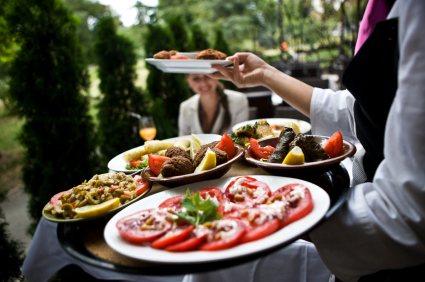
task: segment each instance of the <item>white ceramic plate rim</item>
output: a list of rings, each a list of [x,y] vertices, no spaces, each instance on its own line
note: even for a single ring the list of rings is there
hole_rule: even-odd
[[[143,147],[141,146],[134,148],[126,151],[116,156],[109,161],[108,165],[108,169],[118,172],[131,173],[135,172],[137,170],[126,170],[125,167],[127,164],[122,157],[123,154],[129,151],[139,148]],[[221,135],[213,134],[196,134],[200,139],[206,143],[209,143],[214,141],[218,141],[221,139]],[[184,135],[186,136],[182,136],[170,138],[162,140],[163,141],[167,141],[172,140],[176,141],[181,138],[187,138],[191,139],[191,135]]]
[[[212,252],[196,251],[181,253],[173,253],[148,247],[131,244],[121,238],[116,227],[116,223],[122,218],[126,216],[142,210],[156,207],[165,200],[176,195],[183,195],[188,187],[192,192],[207,187],[219,187],[223,190],[236,177],[215,179],[182,186],[155,194],[147,198],[143,199],[121,211],[112,218],[107,224],[104,231],[104,237],[108,245],[114,250],[123,255],[136,259],[159,263],[174,264],[197,263],[211,262],[225,260],[249,255],[272,248],[298,238],[305,232],[317,224],[325,215],[329,208],[330,204],[330,200],[328,195],[323,189],[316,185],[309,182],[293,178],[274,176],[254,175],[253,177],[268,184],[271,190],[274,191],[287,184],[294,183],[298,183],[303,184],[309,188],[314,202],[314,208],[312,212],[303,218],[270,235],[265,238],[252,242],[244,244],[225,250]]]
[[[296,119],[286,118],[266,118],[269,124],[273,124],[282,125],[286,124],[290,122],[294,122],[298,124],[302,133],[304,134],[310,131],[311,129],[311,124],[305,121]],[[232,127],[232,131],[236,130],[243,125],[251,123],[252,124],[256,124],[254,123],[258,121],[261,119],[253,119],[255,120],[251,120],[242,122],[236,124]]]

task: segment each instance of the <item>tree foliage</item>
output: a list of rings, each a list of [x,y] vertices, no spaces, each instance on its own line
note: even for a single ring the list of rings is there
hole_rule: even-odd
[[[205,34],[202,30],[200,26],[198,24],[194,24],[190,26],[191,40],[190,42],[191,50],[196,51],[202,50],[210,48],[210,44],[207,39]]]
[[[96,62],[96,58],[93,49],[95,38],[94,26],[100,18],[106,16],[110,16],[111,14],[109,6],[104,5],[97,2],[93,2],[88,0],[63,0],[65,7],[69,8],[75,16],[76,15],[80,20],[80,24],[78,25],[77,32],[79,42],[82,47],[84,55],[85,55],[88,63],[93,64]]]
[[[117,33],[113,18],[110,17],[100,18],[96,27],[96,33],[97,39],[94,50],[97,57],[99,77],[101,81],[99,87],[102,97],[99,107],[98,117],[99,121],[99,144],[106,169],[106,162],[120,153],[139,145],[140,139],[137,133],[133,128],[137,129],[137,121],[128,115],[132,112],[135,112],[145,116],[145,106],[146,102],[141,89],[135,87],[134,82],[137,76],[135,68],[137,62],[137,58],[132,44],[128,39]]]
[[[153,66],[148,64],[149,74],[147,78],[147,90],[153,102],[150,108],[150,112],[153,117],[157,127],[157,135],[158,139],[168,138],[178,135],[178,126],[177,122],[179,111],[179,106],[181,102],[189,98],[190,92],[183,75],[179,74],[175,74],[165,73]],[[146,56],[151,58],[156,53],[161,50],[167,50],[178,49],[175,43],[181,40],[173,36],[168,25],[148,24],[148,31],[145,38],[145,46]]]
[[[95,172],[98,161],[95,152],[95,140],[94,127],[88,112],[88,98],[81,93],[87,88],[88,79],[81,48],[78,44],[76,31],[79,20],[68,11],[59,0],[14,0],[10,13],[7,17],[11,30],[21,47],[10,68],[10,95],[17,104],[16,112],[25,120],[19,139],[25,149],[23,164],[23,174],[24,189],[29,195],[28,211],[32,219],[30,234],[34,231],[44,206],[55,193],[72,188],[82,180],[90,178]]]

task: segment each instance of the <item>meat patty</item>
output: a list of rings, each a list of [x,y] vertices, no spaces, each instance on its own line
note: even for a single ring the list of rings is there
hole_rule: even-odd
[[[153,58],[156,59],[170,59],[170,57],[171,57],[169,52],[164,50],[162,51],[161,51],[153,55]]]
[[[193,161],[193,165],[195,169],[201,162],[204,157],[206,152],[208,148],[213,149],[219,142],[220,141],[215,141],[208,144],[201,146],[200,150],[198,152],[195,156],[194,160]]]
[[[195,59],[212,60],[223,60],[228,56],[224,53],[211,49],[207,49],[202,51],[201,51],[196,55]]]
[[[189,152],[186,151],[178,147],[173,147],[175,146],[168,148],[166,152],[165,151],[165,156],[171,158],[179,156],[182,157],[187,158],[192,164],[192,159],[190,156]]]
[[[163,177],[167,177],[183,175],[191,173],[194,171],[194,168],[191,161],[190,161],[186,158],[178,156],[179,157],[175,157],[171,158],[164,162],[161,168],[160,173],[161,173]]]
[[[227,162],[228,161],[228,157],[227,153],[217,148],[212,148],[214,149],[210,149],[215,153],[216,157],[216,164],[217,166]]]

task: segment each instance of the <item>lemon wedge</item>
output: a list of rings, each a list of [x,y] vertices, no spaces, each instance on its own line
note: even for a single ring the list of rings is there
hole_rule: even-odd
[[[193,140],[192,141],[190,147],[190,155],[193,160],[195,156],[200,149],[200,147],[201,147],[199,143]]]
[[[205,171],[213,168],[216,167],[216,156],[214,152],[209,148],[208,148],[206,153],[200,164],[196,168],[194,172],[196,173],[197,172]]]
[[[292,128],[295,134],[297,135],[301,132],[299,127],[296,123],[292,122],[288,125],[288,126]]]
[[[118,207],[120,202],[120,198],[116,198],[112,199],[97,205],[90,205],[77,208],[74,210],[79,217],[83,218],[87,218],[96,216],[111,210]]]
[[[295,146],[287,155],[282,163],[288,165],[299,165],[304,164],[305,160],[305,158],[301,148],[297,146]]]
[[[194,134],[192,132],[191,137],[192,141],[194,141],[198,143],[198,144],[202,146],[203,145],[205,145],[205,143],[198,137]]]

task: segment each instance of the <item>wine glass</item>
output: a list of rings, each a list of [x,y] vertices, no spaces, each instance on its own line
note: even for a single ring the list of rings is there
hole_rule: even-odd
[[[150,116],[141,116],[139,119],[139,133],[142,139],[146,140],[144,141],[152,140],[155,138],[157,130],[156,131],[156,127],[152,117]]]

